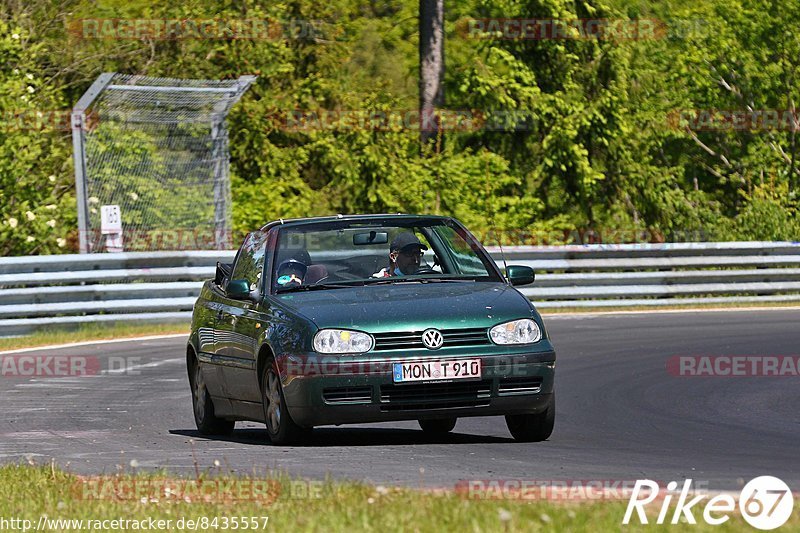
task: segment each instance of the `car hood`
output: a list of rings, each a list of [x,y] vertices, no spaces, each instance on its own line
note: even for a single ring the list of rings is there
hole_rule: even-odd
[[[394,331],[410,331],[434,327],[442,329],[451,328],[488,327],[507,320],[536,316],[526,298],[510,286],[502,283],[486,282],[398,283],[390,285],[374,285],[285,294],[274,297],[290,310],[311,320],[320,328],[336,327],[358,329],[375,333]]]

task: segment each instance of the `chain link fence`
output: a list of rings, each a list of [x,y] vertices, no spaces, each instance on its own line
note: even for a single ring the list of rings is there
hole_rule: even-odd
[[[73,109],[73,134],[80,243],[81,253],[106,251],[107,237],[101,230],[101,207],[118,205],[122,226],[122,249],[129,251],[227,249],[231,247],[231,209],[228,136],[226,117],[232,107],[255,80],[255,76],[244,76],[234,80],[198,80],[159,78],[106,73],[98,78]]]

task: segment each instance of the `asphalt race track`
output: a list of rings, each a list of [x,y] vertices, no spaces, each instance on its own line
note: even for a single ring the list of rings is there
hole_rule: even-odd
[[[633,480],[647,477],[662,481],[690,479],[716,489],[738,489],[742,482],[760,475],[776,475],[795,488],[800,487],[800,377],[683,377],[671,375],[665,365],[675,355],[800,355],[800,310],[748,311],[597,315],[545,318],[558,352],[557,379],[558,402],[556,428],[549,442],[520,444],[512,440],[501,417],[460,419],[452,435],[438,441],[423,435],[415,422],[317,428],[309,445],[302,447],[272,447],[261,424],[239,423],[231,438],[207,439],[195,432],[184,355],[185,338],[122,342],[31,352],[24,355],[65,355],[98,358],[102,372],[89,377],[0,377],[0,462],[34,461],[43,464],[52,459],[75,473],[111,473],[138,463],[138,468],[166,468],[181,474],[193,473],[195,460],[203,470],[219,461],[222,469],[245,473],[282,470],[296,476],[348,478],[377,483],[450,487],[459,480],[482,479],[589,480]],[[126,371],[108,370],[111,358],[125,358]]]

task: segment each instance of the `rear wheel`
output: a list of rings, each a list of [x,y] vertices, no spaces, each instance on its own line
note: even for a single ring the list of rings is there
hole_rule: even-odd
[[[190,373],[194,416],[197,428],[201,434],[210,435],[229,435],[233,430],[235,425],[234,421],[221,418],[215,416],[213,403],[206,387],[200,363],[195,359]]]
[[[449,418],[435,419],[420,419],[418,422],[421,428],[425,433],[433,435],[443,435],[453,430],[457,420],[454,416]]]
[[[272,443],[278,445],[294,444],[299,443],[310,434],[310,429],[302,428],[294,422],[286,408],[281,382],[274,360],[270,360],[265,367],[262,378],[262,402],[267,432]]]
[[[549,438],[552,433],[554,427],[555,413],[555,393],[553,393],[549,404],[546,410],[538,414],[508,415],[505,417],[508,428],[515,440],[523,442],[536,442],[543,441]]]

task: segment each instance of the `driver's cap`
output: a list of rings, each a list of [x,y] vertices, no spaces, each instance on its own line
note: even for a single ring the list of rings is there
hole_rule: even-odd
[[[289,259],[284,261],[278,266],[277,271],[278,275],[284,275],[292,273],[298,274],[300,278],[304,276],[307,270],[307,266],[303,263],[294,259]]]
[[[411,232],[404,232],[397,235],[392,241],[390,247],[390,251],[401,251],[411,246],[416,246],[423,250],[428,250],[427,246],[423,245],[415,234]]]

